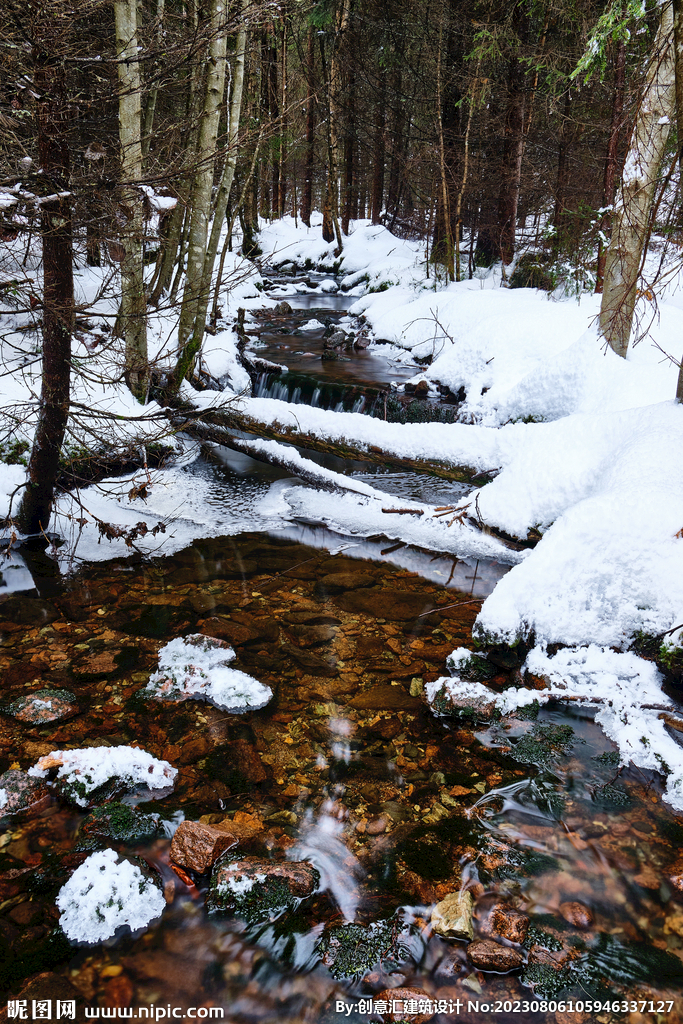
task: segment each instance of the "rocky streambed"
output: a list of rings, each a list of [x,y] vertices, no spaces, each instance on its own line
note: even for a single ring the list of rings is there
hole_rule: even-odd
[[[123,1014],[151,1005],[219,1010],[233,1021],[368,1020],[372,998],[378,1019],[479,1018],[500,1004],[499,1018],[581,1022],[676,1016],[683,973],[683,828],[661,802],[660,777],[618,768],[618,758],[587,710],[529,705],[513,718],[479,721],[475,708],[438,718],[424,700],[424,685],[447,673],[446,657],[457,646],[472,647],[471,628],[481,600],[382,561],[362,560],[258,534],[199,542],[174,557],[85,566],[71,578],[44,578],[37,593],[9,595],[0,602],[3,705],[0,723],[0,787],[6,794],[0,822],[0,981],[7,998],[76,1000],[78,1020],[87,1008]],[[74,945],[60,926],[59,892],[91,855],[105,849],[130,859],[163,894],[164,910],[149,926],[88,946]],[[149,698],[147,686],[162,647],[193,632],[220,639],[236,651],[234,666],[273,691],[273,699],[262,709],[236,715],[198,699],[175,704]],[[55,750],[117,748],[138,747],[177,770],[170,793],[131,792],[132,785],[90,792],[85,803],[26,771]],[[519,664],[492,651],[489,687],[499,691],[518,678]]]

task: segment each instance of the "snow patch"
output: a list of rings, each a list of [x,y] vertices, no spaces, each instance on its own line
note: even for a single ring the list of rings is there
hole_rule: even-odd
[[[46,778],[52,768],[57,767],[57,783],[69,793],[69,798],[82,807],[88,807],[90,796],[99,788],[115,778],[129,791],[143,785],[152,790],[164,789],[172,785],[178,772],[167,761],[159,760],[144,750],[124,745],[115,747],[101,747],[60,751],[56,750],[42,758],[27,773],[33,777]]]

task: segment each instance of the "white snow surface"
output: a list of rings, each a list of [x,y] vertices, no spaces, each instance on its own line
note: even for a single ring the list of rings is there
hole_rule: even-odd
[[[85,793],[89,794],[113,778],[119,778],[130,790],[143,785],[151,790],[167,788],[173,784],[178,771],[166,761],[157,759],[145,750],[124,745],[114,747],[100,747],[59,751],[52,751],[49,757],[59,757],[63,762],[57,770],[57,778],[71,785],[78,783],[84,785]],[[29,769],[28,774],[38,778],[48,777],[49,771],[36,766]],[[74,794],[73,799],[81,806],[88,806],[88,799]]]
[[[240,896],[244,895],[251,891],[255,885],[265,883],[266,879],[266,875],[261,873],[257,873],[252,876],[234,876],[226,879],[222,879],[218,887],[219,892],[224,893],[229,891],[235,895]]]
[[[147,927],[152,920],[161,916],[165,906],[165,900],[160,888],[142,874],[139,868],[125,859],[119,860],[118,854],[113,849],[105,849],[88,857],[60,890],[56,902],[60,912],[60,924],[69,941],[80,944],[97,944],[109,939],[123,926],[127,926],[133,931]]]
[[[233,668],[229,664],[235,657],[234,649],[215,646],[215,641],[200,634],[193,634],[185,638],[177,638],[160,649],[158,668],[150,677],[145,693],[162,699],[166,691],[173,695],[197,699],[204,699],[225,710],[238,711],[254,710],[265,706],[272,697],[272,689],[245,673]]]

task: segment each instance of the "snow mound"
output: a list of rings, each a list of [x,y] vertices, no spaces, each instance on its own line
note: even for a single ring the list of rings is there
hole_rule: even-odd
[[[177,771],[166,761],[158,760],[145,750],[122,745],[117,747],[102,747],[61,751],[54,751],[43,757],[27,773],[35,778],[45,778],[52,769],[57,768],[56,784],[66,798],[83,807],[89,806],[91,800],[98,797],[105,786],[107,798],[119,793],[132,790],[139,786],[145,786],[151,790],[172,788]]]
[[[224,642],[201,634],[193,634],[183,638],[177,638],[160,649],[158,670],[152,674],[145,692],[146,696],[174,701],[190,699],[204,699],[222,709],[237,712],[256,710],[265,706],[272,697],[272,690],[249,675],[233,668],[228,664],[235,659],[235,651]]]
[[[57,895],[57,906],[61,912],[60,924],[68,939],[75,943],[95,944],[111,938],[121,926],[127,926],[133,931],[145,927],[164,912],[165,900],[161,891],[151,880],[144,877],[140,869],[126,860],[120,860],[115,850],[107,849],[91,855],[74,873]]]
[[[324,330],[325,325],[316,319],[311,319],[297,328],[298,331],[311,331]]]

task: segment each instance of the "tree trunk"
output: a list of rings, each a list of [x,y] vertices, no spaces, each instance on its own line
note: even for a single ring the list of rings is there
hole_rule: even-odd
[[[372,225],[380,225],[383,203],[384,184],[385,142],[385,76],[382,72],[375,114],[375,126],[373,146],[372,171],[372,181],[370,201],[371,209],[370,213]]]
[[[612,107],[612,115],[604,173],[603,200],[602,205],[603,209],[611,207],[614,201],[619,142],[623,117],[625,86],[626,51],[624,42],[619,42],[616,53],[614,71],[614,89]],[[598,252],[595,291],[598,295],[603,293],[606,252],[604,238],[609,226],[610,216],[609,212],[603,212],[599,226]]]
[[[571,90],[567,89],[565,95],[564,106],[558,151],[558,158],[553,225],[555,230],[554,245],[556,252],[564,250],[568,242],[568,205],[569,163],[568,158],[573,135],[570,123],[571,103]]]
[[[336,14],[335,37],[329,64],[328,91],[328,173],[325,206],[332,221],[338,246],[336,255],[341,254],[342,244],[341,231],[339,223],[339,204],[340,132],[342,89],[342,48],[344,35],[349,25],[351,0],[340,0]],[[326,241],[334,240],[326,238],[325,225],[323,225],[323,236]]]
[[[508,71],[508,98],[505,125],[504,142],[498,210],[499,255],[504,265],[511,263],[515,252],[516,229],[524,140],[524,66],[515,53],[509,60]]]
[[[149,379],[146,330],[146,301],[144,288],[142,243],[144,222],[142,200],[138,185],[142,177],[141,114],[141,84],[137,40],[137,0],[116,0],[114,5],[119,92],[119,133],[121,149],[121,209],[125,223],[122,234],[124,256],[121,266],[121,316],[125,341],[125,377],[130,390],[143,403],[146,397]]]
[[[232,80],[227,144],[228,150],[217,194],[211,231],[206,251],[201,287],[198,299],[192,344],[193,348],[198,352],[203,340],[213,272],[218,246],[233,183],[238,154],[238,141],[243,91],[247,30],[244,20],[237,37]],[[243,20],[247,5],[247,0],[242,0],[240,15]]]
[[[623,171],[621,188],[614,215],[611,240],[606,255],[605,280],[600,313],[600,332],[617,354],[625,358],[627,353],[637,293],[637,285],[643,251],[646,242],[650,213],[659,170],[670,132],[675,103],[675,48],[673,44],[673,19],[671,2],[664,7],[625,166]]]
[[[201,307],[205,260],[208,236],[215,157],[221,108],[224,90],[226,57],[225,8],[223,0],[210,0],[210,27],[209,64],[207,69],[205,95],[196,156],[196,171],[189,205],[191,218],[189,231],[186,281],[178,329],[178,361],[169,382],[170,393],[174,393],[193,364],[197,352],[193,337],[196,320]]]
[[[144,158],[148,157],[151,142],[158,92],[156,81],[146,99],[142,137],[142,154]],[[163,45],[163,24],[165,5],[165,0],[157,0],[156,19],[156,31],[157,59],[160,57]]]
[[[71,110],[67,95],[65,64],[60,58],[65,54],[72,21],[70,13],[34,0],[30,5],[33,50],[34,84],[39,97],[36,103],[38,150],[42,180],[48,194],[56,197],[42,203],[40,209],[43,265],[42,358],[42,382],[39,414],[28,469],[28,480],[17,516],[17,525],[24,534],[36,534],[48,529],[63,442],[69,413],[71,344],[74,310],[74,297],[71,202],[69,195],[70,173],[68,132]]]
[[[315,53],[315,34],[313,28],[308,29],[306,70],[307,86],[306,117],[306,151],[304,189],[302,194],[301,217],[304,224],[310,228],[310,221],[312,209],[313,176],[315,156],[315,93],[314,89]]]
[[[675,90],[677,123],[677,137],[679,172],[679,183],[683,183],[683,136],[683,0],[673,0],[673,14],[675,61]],[[677,382],[676,399],[679,403],[683,403],[683,358],[679,364],[679,373]],[[679,189],[683,189],[683,184],[679,184]]]

